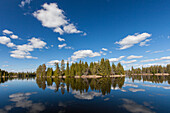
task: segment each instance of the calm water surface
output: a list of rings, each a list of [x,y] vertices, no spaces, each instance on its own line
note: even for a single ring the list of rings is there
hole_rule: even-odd
[[[134,77],[112,78],[88,79],[77,79],[69,78],[71,79],[34,78],[20,78],[14,79],[0,78],[0,113],[21,113],[25,112],[32,113],[47,113],[45,112],[52,113],[105,113],[170,113],[170,104],[169,106],[170,98],[170,76],[163,76],[159,77],[155,76],[132,76]]]

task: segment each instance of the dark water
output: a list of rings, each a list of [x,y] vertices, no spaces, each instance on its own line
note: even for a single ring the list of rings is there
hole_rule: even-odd
[[[20,78],[14,79],[0,78],[0,113],[25,113],[23,112],[32,113],[67,113],[128,113],[170,113],[170,76],[163,76],[159,77],[155,76],[132,76],[134,77],[112,78],[88,79],[77,79],[69,78],[71,79],[34,78]]]

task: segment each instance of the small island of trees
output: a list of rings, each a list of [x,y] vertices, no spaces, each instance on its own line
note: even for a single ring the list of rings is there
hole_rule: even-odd
[[[113,63],[111,66],[109,60],[107,59],[102,58],[101,61],[95,62],[91,62],[90,65],[86,62],[85,63],[80,60],[79,63],[72,63],[70,66],[69,62],[66,63],[66,67],[65,68],[65,63],[63,59],[59,67],[59,63],[55,63],[55,67],[56,67],[54,71],[53,72],[53,68],[48,68],[46,72],[46,65],[44,64],[41,65],[37,68],[36,73],[37,76],[50,76],[48,77],[54,76],[56,77],[61,76],[72,77],[86,75],[99,75],[104,77],[112,75],[124,75],[125,73],[123,66],[119,63],[116,65]]]

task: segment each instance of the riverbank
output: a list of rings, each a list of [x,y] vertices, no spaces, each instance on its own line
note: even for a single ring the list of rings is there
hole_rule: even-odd
[[[169,76],[169,74],[167,73],[157,73],[155,74],[153,75],[159,76]],[[144,74],[131,74],[134,75],[151,75],[151,76],[154,74],[149,73],[148,74],[146,73]]]
[[[75,76],[72,78],[100,78],[104,77],[104,76],[96,75],[83,75],[81,76]],[[105,76],[106,77],[125,77],[127,75],[111,75],[109,76]],[[59,76],[59,78],[66,78],[66,76]],[[52,76],[52,78],[55,78],[55,76]]]

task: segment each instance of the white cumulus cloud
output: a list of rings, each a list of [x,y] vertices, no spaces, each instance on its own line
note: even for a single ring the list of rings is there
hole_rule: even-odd
[[[108,49],[104,48],[101,49],[104,51],[108,51]]]
[[[125,57],[126,56],[121,56],[118,58],[110,58],[109,61],[112,62],[117,62]]]
[[[18,39],[18,36],[16,35],[11,35],[10,37],[13,39]]]
[[[71,23],[69,23],[69,21],[65,15],[63,13],[65,12],[61,9],[60,9],[56,3],[52,3],[48,4],[46,3],[42,5],[43,9],[38,10],[33,13],[33,16],[37,18],[40,22],[41,21],[43,26],[45,27],[52,28],[54,31],[55,32],[62,34],[65,33],[81,33],[82,31],[77,30],[77,28]]]
[[[6,29],[2,31],[4,35],[5,34],[13,34],[13,32]]]
[[[21,1],[22,2],[18,5],[21,7],[24,7],[26,3],[27,4],[30,4],[31,0],[26,0],[24,1],[25,0]]]
[[[134,45],[139,43],[145,40],[149,37],[151,37],[151,34],[147,33],[141,33],[143,34],[139,34],[129,35],[123,39],[115,43],[115,44],[119,44],[120,46],[120,50],[126,49],[131,47],[134,46]]]
[[[45,47],[46,46],[46,42],[43,41],[37,38],[33,37],[34,38],[28,39],[29,43],[28,44],[18,45],[16,47],[14,51],[11,51],[11,55],[9,56],[16,58],[22,58],[33,59],[37,59],[37,57],[35,57],[31,56],[30,52],[33,51],[35,50],[33,49],[41,49]]]
[[[141,62],[150,62],[163,60],[170,60],[170,56],[166,56],[166,57],[157,58],[153,59],[149,59],[140,61]]]
[[[146,39],[146,40],[140,43],[141,48],[143,46],[148,46],[150,45],[146,43],[150,41],[153,39]]]
[[[131,55],[126,58],[128,59],[133,59],[142,58],[144,56],[139,56]]]
[[[122,60],[121,63],[126,64],[128,64],[136,62],[137,60],[126,61]]]
[[[5,45],[10,42],[11,42],[10,38],[9,38],[5,36],[0,36],[0,44],[4,44]]]
[[[66,40],[60,37],[58,37],[58,40],[60,41],[64,41]]]
[[[74,62],[75,60],[87,57],[94,57],[101,56],[101,54],[97,52],[93,52],[92,50],[81,50],[74,52],[72,56],[71,57]]]
[[[67,45],[65,42],[64,44],[60,45],[58,45],[59,49],[61,49]]]

